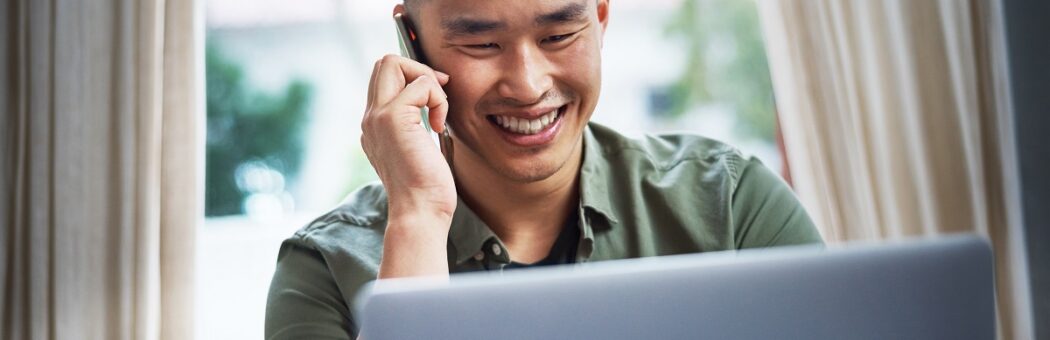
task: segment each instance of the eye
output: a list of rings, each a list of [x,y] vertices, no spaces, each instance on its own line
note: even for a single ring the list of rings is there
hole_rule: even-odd
[[[486,43],[484,44],[475,44],[465,45],[465,47],[472,49],[484,50],[487,49],[495,49],[499,47],[500,46],[494,43]]]
[[[571,37],[577,33],[575,32],[572,33],[557,35],[548,36],[547,38],[543,39],[543,42],[554,43],[562,41],[567,39]]]

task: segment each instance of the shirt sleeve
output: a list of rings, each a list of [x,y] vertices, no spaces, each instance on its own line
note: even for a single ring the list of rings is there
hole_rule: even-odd
[[[816,227],[791,189],[784,181],[754,158],[750,158],[741,163],[740,175],[732,199],[732,219],[736,231],[735,240],[737,249],[806,244],[824,244]]]
[[[279,254],[275,273],[271,283],[267,302],[265,322],[265,339],[352,339],[354,331],[354,325],[347,307],[322,255],[316,250],[286,240],[282,245]]]

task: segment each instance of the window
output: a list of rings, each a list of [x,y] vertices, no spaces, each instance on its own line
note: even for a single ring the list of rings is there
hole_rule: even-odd
[[[280,242],[306,223],[334,206],[354,188],[377,179],[359,145],[360,121],[373,60],[398,50],[390,12],[396,1],[303,0],[292,2],[276,0],[209,0],[206,5],[208,143],[206,161],[206,221],[198,235],[198,337],[202,339],[261,338],[266,295]],[[781,157],[774,143],[775,122],[771,87],[754,4],[748,1],[724,0],[614,0],[603,52],[603,91],[594,119],[629,135],[686,130],[725,141],[763,160],[770,168],[779,169]]]

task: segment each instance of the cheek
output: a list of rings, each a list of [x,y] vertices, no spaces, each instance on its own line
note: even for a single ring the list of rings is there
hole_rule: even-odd
[[[559,73],[568,86],[586,101],[593,101],[597,95],[596,91],[600,88],[601,68],[600,48],[596,41],[589,40],[587,41],[580,41],[558,54]]]
[[[450,108],[458,114],[464,114],[473,110],[474,103],[485,93],[486,88],[490,86],[491,80],[487,78],[483,71],[486,67],[475,62],[459,62],[455,63],[451,63],[450,67],[444,68],[443,71],[451,76],[450,82],[444,88],[450,103]]]
[[[432,68],[450,75],[450,81],[443,88],[448,98],[450,106],[450,120],[473,112],[473,107],[477,100],[484,92],[486,82],[490,82],[482,70],[493,69],[480,61],[469,58],[451,49],[440,49],[425,42],[423,48],[427,53]]]

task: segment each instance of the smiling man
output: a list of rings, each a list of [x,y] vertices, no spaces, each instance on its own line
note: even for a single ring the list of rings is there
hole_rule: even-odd
[[[375,62],[362,127],[362,145],[382,182],[358,189],[338,208],[312,222],[283,243],[268,299],[266,327],[267,338],[352,338],[360,330],[351,309],[358,289],[374,279],[416,276],[447,277],[451,272],[498,271],[521,267],[820,242],[821,238],[788,186],[755,159],[745,157],[731,147],[699,136],[675,135],[628,139],[605,127],[589,122],[599,97],[601,78],[601,47],[610,12],[608,0],[410,0],[394,9],[412,22],[427,64],[391,55]],[[450,166],[421,124],[420,107],[430,108],[429,123],[437,132],[449,128],[454,150]]]

